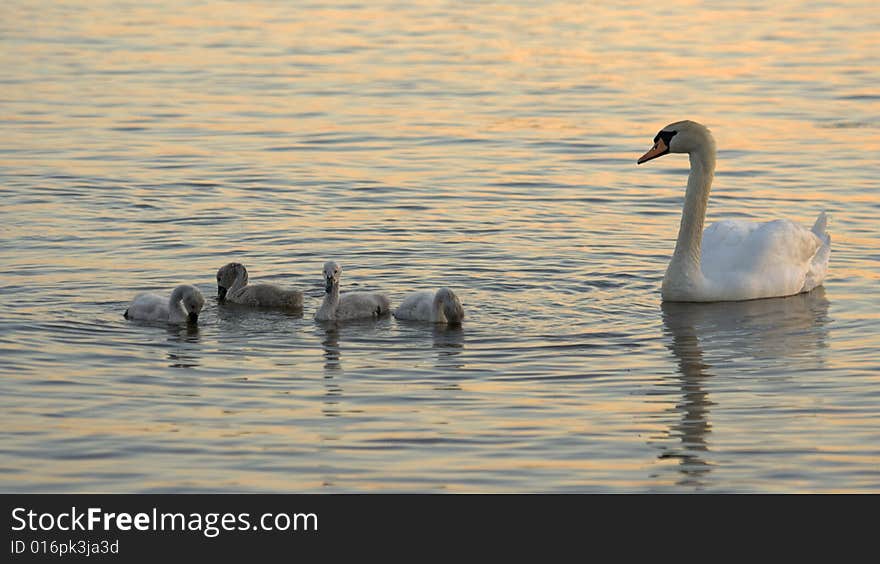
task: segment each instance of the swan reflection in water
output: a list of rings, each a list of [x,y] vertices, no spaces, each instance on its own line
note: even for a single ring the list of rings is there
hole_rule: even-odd
[[[461,356],[464,346],[464,331],[461,325],[433,324],[433,346],[437,356],[435,364],[436,368],[441,369],[459,369],[464,367],[464,362]]]
[[[325,361],[324,366],[325,371],[342,371],[340,350],[339,343],[339,327],[334,323],[321,323],[324,333],[321,342]]]
[[[169,366],[175,368],[190,368],[200,366],[200,347],[197,345],[201,340],[198,324],[176,324],[167,326],[168,337],[168,341],[171,345],[171,349],[168,353]]]
[[[811,292],[790,297],[737,302],[705,303],[686,303],[664,302],[662,308],[665,341],[678,362],[677,378],[681,399],[672,410],[680,413],[680,420],[672,425],[664,438],[678,438],[680,444],[660,443],[661,459],[673,458],[680,460],[678,485],[701,487],[713,466],[704,459],[709,449],[711,402],[707,388],[708,378],[726,370],[766,371],[776,364],[784,364],[789,371],[793,368],[815,369],[823,367],[827,336],[828,305],[823,287]]]
[[[421,321],[399,319],[395,322],[402,333],[402,339],[408,350],[419,355],[419,362],[426,361],[429,351],[433,348],[434,356],[434,367],[441,371],[440,380],[437,389],[458,389],[458,384],[448,382],[452,371],[464,368],[465,364],[461,354],[464,349],[465,333],[463,324],[430,323]],[[429,336],[431,349],[428,348],[429,342]]]
[[[337,417],[341,415],[339,404],[343,390],[337,377],[343,374],[339,341],[339,328],[335,322],[320,322],[319,325],[324,334],[320,336],[324,359],[324,405],[322,411],[326,417]]]

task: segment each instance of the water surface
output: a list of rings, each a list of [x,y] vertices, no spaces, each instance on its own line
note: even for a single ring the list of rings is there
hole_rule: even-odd
[[[880,13],[873,2],[746,2],[589,5],[578,2],[372,2],[364,6],[327,2],[41,2],[7,0],[0,9],[0,193],[0,490],[43,492],[267,491],[304,492],[880,491],[880,238],[877,230],[880,139]],[[793,298],[710,305],[660,304],[659,285],[677,233],[688,159],[675,154],[637,168],[635,163],[662,125],[687,117],[711,127],[720,152],[708,218],[792,219],[808,225],[826,209],[833,241],[830,275],[823,289]],[[322,295],[321,266],[329,258],[343,264],[343,289],[382,289],[397,303],[408,290],[447,285],[458,291],[468,313],[461,329],[394,321],[324,325],[311,319]],[[245,311],[216,304],[215,271],[231,259],[247,264],[251,279],[301,288],[307,293],[304,315]],[[168,292],[179,283],[196,283],[208,300],[197,329],[128,322],[121,315],[138,291]]]

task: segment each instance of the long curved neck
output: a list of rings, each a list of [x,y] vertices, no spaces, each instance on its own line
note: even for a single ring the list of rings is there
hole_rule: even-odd
[[[435,294],[433,302],[432,321],[437,321],[445,319],[444,308],[444,302],[443,297],[439,292]]]
[[[319,318],[328,319],[334,317],[339,303],[339,286],[338,283],[333,285],[331,291],[325,294],[324,300],[317,314]]]
[[[691,269],[700,267],[702,235],[709,196],[715,168],[715,144],[710,140],[694,151],[690,153],[690,170],[679,232],[670,268],[674,265],[679,268]]]
[[[238,274],[230,287],[227,291],[229,295],[233,295],[240,290],[246,286],[248,282],[248,276],[247,272],[242,270]]]
[[[172,293],[169,299],[168,305],[169,317],[169,321],[174,322],[178,322],[187,318],[187,314],[182,304],[183,292],[183,288],[176,288]]]

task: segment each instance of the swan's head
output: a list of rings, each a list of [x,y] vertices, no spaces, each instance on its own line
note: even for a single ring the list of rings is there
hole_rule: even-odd
[[[175,294],[180,295],[180,300],[187,315],[187,321],[191,323],[197,323],[199,314],[204,306],[205,301],[200,291],[195,286],[187,285],[183,285],[175,289]]]
[[[455,293],[446,287],[438,290],[435,297],[441,304],[443,313],[449,324],[460,324],[464,317],[464,312],[461,303]]]
[[[325,289],[326,293],[331,293],[334,287],[338,288],[342,268],[334,261],[329,261],[324,264],[323,271],[324,279],[326,284]]]
[[[670,153],[689,153],[710,146],[714,149],[714,140],[708,128],[694,121],[686,120],[670,124],[660,130],[654,138],[654,146],[639,159],[637,165]]]
[[[217,275],[218,299],[223,302],[228,291],[232,286],[236,279],[242,277],[245,286],[248,279],[247,271],[243,264],[233,262],[225,265],[218,270]]]

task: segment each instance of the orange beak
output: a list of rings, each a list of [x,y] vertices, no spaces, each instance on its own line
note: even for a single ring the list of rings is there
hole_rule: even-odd
[[[638,159],[637,164],[641,164],[648,161],[661,156],[668,153],[669,149],[662,138],[657,140],[653,147],[642,156]]]

